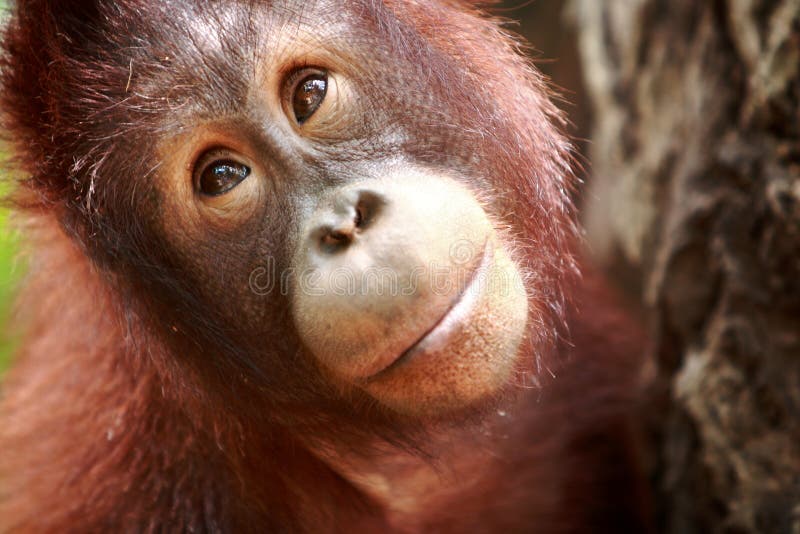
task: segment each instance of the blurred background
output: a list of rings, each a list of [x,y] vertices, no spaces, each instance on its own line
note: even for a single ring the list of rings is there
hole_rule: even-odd
[[[17,256],[18,237],[8,223],[8,210],[4,208],[0,214],[0,322],[3,326],[0,336],[0,374],[4,371],[8,364],[13,347],[13,335],[7,326],[13,301],[14,289],[23,271]]]

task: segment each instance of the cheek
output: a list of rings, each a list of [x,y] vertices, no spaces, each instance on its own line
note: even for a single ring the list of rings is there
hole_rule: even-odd
[[[173,239],[175,261],[186,289],[201,302],[204,310],[215,310],[217,315],[234,324],[252,323],[258,319],[257,295],[250,287],[251,272],[257,269],[261,262],[254,250],[253,236],[237,234],[235,242],[231,242],[227,237],[209,234],[205,235],[185,234],[176,234]]]
[[[242,184],[246,188],[229,198],[217,199],[214,206],[200,205],[195,197],[171,193],[164,196],[159,212],[163,214],[155,226],[171,255],[171,262],[179,272],[184,288],[200,302],[204,313],[225,324],[224,331],[256,332],[272,323],[279,294],[278,272],[286,267],[279,261],[282,244],[280,222],[269,216],[269,207],[262,201],[262,193]]]

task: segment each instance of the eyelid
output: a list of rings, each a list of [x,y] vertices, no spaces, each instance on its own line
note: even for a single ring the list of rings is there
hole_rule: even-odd
[[[227,159],[239,162],[245,165],[248,165],[237,152],[227,148],[219,146],[210,148],[202,151],[195,161],[192,171],[192,176],[195,184],[204,171],[212,164],[218,160]]]
[[[229,159],[243,162],[241,156],[233,150],[220,146],[206,149],[201,152],[199,157],[196,158],[193,168],[193,174],[201,173],[212,163],[220,159]]]

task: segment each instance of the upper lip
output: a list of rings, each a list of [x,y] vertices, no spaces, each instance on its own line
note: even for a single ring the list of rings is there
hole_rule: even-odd
[[[488,263],[491,259],[492,255],[492,251],[488,239],[483,248],[482,254],[477,266],[470,275],[470,278],[441,317],[428,329],[412,343],[409,347],[382,369],[368,378],[368,380],[373,380],[389,372],[407,360],[409,356],[417,350],[423,342],[431,336],[447,319],[452,313],[464,300],[465,295],[474,289],[478,276],[485,271]]]

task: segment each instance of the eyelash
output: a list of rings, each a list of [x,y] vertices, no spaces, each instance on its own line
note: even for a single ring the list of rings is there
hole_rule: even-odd
[[[238,161],[240,158],[229,149],[221,146],[216,146],[202,150],[199,157],[195,159],[192,173],[195,180],[195,182],[208,167],[210,165],[216,161],[226,159],[230,159]]]

